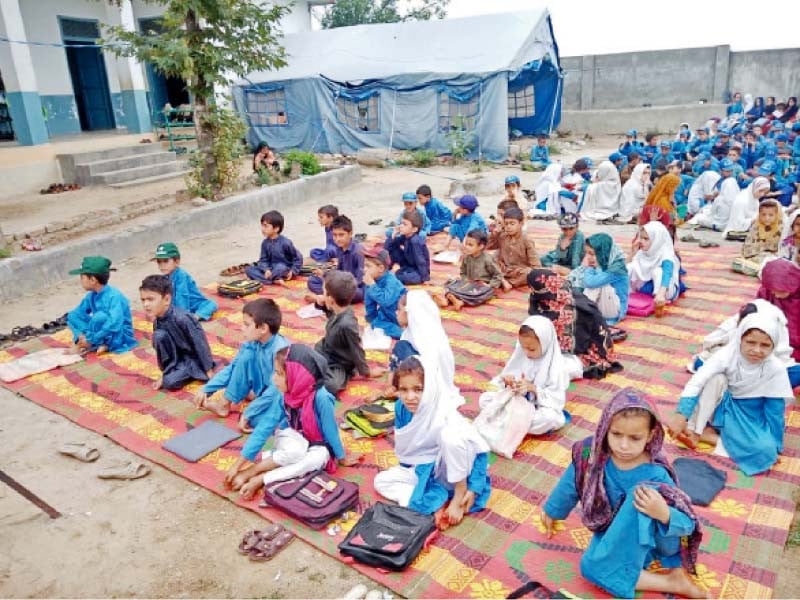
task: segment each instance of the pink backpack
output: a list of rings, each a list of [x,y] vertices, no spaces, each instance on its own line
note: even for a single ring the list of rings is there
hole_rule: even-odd
[[[647,317],[655,313],[655,300],[652,295],[639,292],[631,292],[629,296],[627,314],[632,316]]]

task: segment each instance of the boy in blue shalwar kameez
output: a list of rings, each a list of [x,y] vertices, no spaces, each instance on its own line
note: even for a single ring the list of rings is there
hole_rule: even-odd
[[[68,313],[67,323],[73,334],[73,345],[67,353],[80,354],[94,351],[100,354],[106,351],[120,353],[130,350],[136,346],[129,303],[126,297],[118,290],[108,284],[111,268],[111,260],[101,256],[84,257],[80,268],[69,271],[69,275],[80,275],[81,285],[88,293],[77,307]]]
[[[153,260],[157,262],[160,272],[169,277],[173,288],[172,305],[193,314],[200,320],[209,320],[217,309],[218,305],[203,295],[199,289],[195,281],[187,271],[180,267],[181,256],[178,248],[173,242],[164,242],[157,247]]]
[[[269,211],[261,216],[261,228],[264,239],[261,246],[260,258],[256,264],[246,267],[245,272],[248,278],[266,284],[271,284],[290,279],[298,275],[303,263],[302,255],[288,238],[282,235],[285,220],[279,211]]]
[[[407,293],[406,289],[390,269],[391,263],[391,258],[386,250],[365,252],[365,270],[364,281],[366,285],[365,292],[365,318],[373,329],[381,328],[385,334],[395,339],[399,339],[402,331],[397,318],[397,308],[401,297]]]
[[[442,232],[451,225],[452,218],[452,213],[437,198],[433,198],[430,186],[423,184],[417,188],[416,193],[417,200],[424,209],[427,216],[431,224],[430,229],[430,234]]]
[[[418,195],[415,193],[407,192],[402,195],[402,200],[404,208],[396,220],[397,225],[386,229],[386,235],[387,239],[392,238],[397,228],[401,223],[404,213],[408,211],[417,211],[422,221],[422,225],[420,229],[419,234],[424,241],[431,232],[432,224],[427,214],[427,210],[423,207],[418,205]]]
[[[397,279],[404,285],[422,284],[430,280],[430,258],[428,249],[424,240],[418,234],[422,222],[417,211],[409,211],[403,214],[401,223],[396,233],[393,237],[386,240],[385,248],[388,252],[393,264],[399,265],[396,275]]]
[[[454,219],[449,228],[449,236],[446,243],[439,247],[436,251],[447,250],[454,239],[458,239],[462,243],[467,234],[471,231],[477,229],[482,231],[488,235],[488,229],[484,220],[476,211],[479,204],[477,198],[472,195],[465,195],[455,199],[456,209],[454,213]]]

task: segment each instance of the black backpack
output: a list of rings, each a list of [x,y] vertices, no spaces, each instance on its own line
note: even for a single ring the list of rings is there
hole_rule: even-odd
[[[396,571],[402,571],[417,557],[436,528],[433,515],[425,515],[403,507],[378,502],[365,512],[338,548],[343,555],[349,556],[364,564]]]

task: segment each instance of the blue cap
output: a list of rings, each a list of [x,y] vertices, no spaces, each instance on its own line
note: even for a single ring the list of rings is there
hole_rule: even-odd
[[[759,175],[772,175],[775,169],[775,164],[771,161],[765,160],[760,166],[758,170]]]
[[[785,142],[789,139],[787,134],[783,133],[779,134],[775,137],[776,142],[777,141],[781,141]]]
[[[455,199],[455,204],[460,207],[466,209],[470,211],[474,211],[479,205],[478,201],[476,197],[472,195],[464,195]]]
[[[583,157],[582,158],[582,159],[586,164],[588,168],[592,168],[593,164],[593,162],[591,158],[587,156]]]
[[[718,128],[718,135],[725,136],[730,136],[730,132],[728,129],[724,128],[720,128],[719,130]]]
[[[691,132],[687,129],[683,128],[679,130],[679,136],[683,136],[684,135],[688,137],[690,133]]]
[[[518,176],[514,175],[511,175],[506,177],[504,183],[505,185],[516,184],[520,184],[520,180]]]
[[[697,132],[703,132],[708,133],[709,131],[708,127],[702,126],[696,129]]]
[[[622,154],[618,152],[614,152],[608,157],[611,162],[615,162],[624,158]]]
[[[743,132],[745,130],[743,126],[739,125],[738,125],[732,129],[734,134],[739,134]]]
[[[637,130],[633,129],[632,129],[628,131],[626,135],[632,137],[636,137],[638,133]]]
[[[405,202],[415,202],[417,201],[417,197],[415,193],[411,192],[405,192],[402,196],[402,201]]]
[[[784,129],[784,124],[780,121],[773,121],[772,126],[772,130],[777,131],[785,130]]]
[[[798,122],[793,123],[792,127],[792,131],[796,132],[800,131],[800,121],[796,121]]]
[[[671,147],[671,143],[667,140],[662,140],[660,143],[660,147],[665,147],[669,148]]]
[[[719,166],[721,170],[732,170],[734,166],[734,162],[727,158],[724,158],[724,159],[720,161]]]

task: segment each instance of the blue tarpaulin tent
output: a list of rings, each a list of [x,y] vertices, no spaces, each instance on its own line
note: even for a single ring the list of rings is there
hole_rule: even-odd
[[[288,65],[280,70],[253,73],[233,85],[234,104],[249,124],[248,140],[254,145],[263,140],[278,151],[293,148],[325,153],[352,153],[364,147],[409,150],[427,148],[447,154],[454,131],[462,131],[472,144],[471,156],[498,162],[507,158],[509,129],[517,129],[525,134],[550,133],[560,122],[562,82],[558,50],[547,10],[452,19],[349,27],[287,35],[283,39]]]

